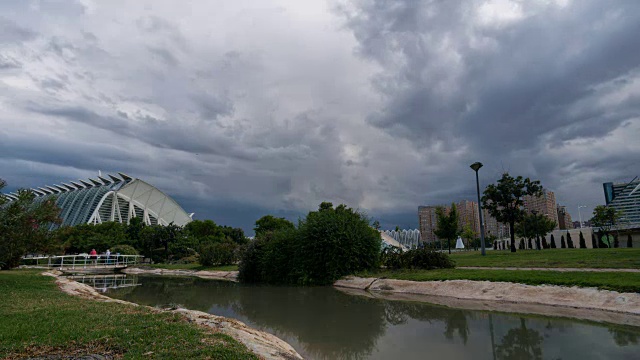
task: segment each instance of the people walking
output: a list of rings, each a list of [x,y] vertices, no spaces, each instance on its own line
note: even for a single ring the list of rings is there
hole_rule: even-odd
[[[92,260],[94,264],[97,262],[97,253],[95,249],[92,249],[89,254],[90,255],[90,259]]]

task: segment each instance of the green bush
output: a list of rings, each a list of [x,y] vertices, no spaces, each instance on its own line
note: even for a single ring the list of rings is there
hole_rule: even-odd
[[[382,265],[388,269],[400,269],[405,267],[403,253],[401,249],[394,247],[387,247],[382,250],[381,257],[381,261]]]
[[[116,245],[111,249],[111,253],[115,255],[115,254],[126,255],[137,255],[139,254],[137,250],[133,247],[129,245]]]
[[[382,263],[386,268],[395,270],[400,269],[432,269],[451,268],[455,267],[455,263],[447,254],[429,249],[425,248],[419,249],[414,249],[403,252],[399,249],[390,247],[383,250],[381,256]]]
[[[403,254],[405,261],[406,267],[412,269],[430,269],[453,268],[455,267],[455,262],[445,253],[424,249],[416,249],[408,251]]]
[[[318,211],[309,213],[305,220],[301,220],[298,229],[287,227],[261,232],[257,240],[250,243],[242,258],[239,269],[239,279],[243,282],[289,283],[293,284],[316,285],[330,284],[342,277],[359,271],[376,269],[379,265],[381,241],[379,232],[369,226],[369,221],[364,215],[342,205],[335,208],[329,203],[322,203]]]
[[[199,261],[201,265],[206,266],[228,265],[236,263],[236,252],[237,244],[229,240],[219,242],[206,244],[201,247],[199,255]]]

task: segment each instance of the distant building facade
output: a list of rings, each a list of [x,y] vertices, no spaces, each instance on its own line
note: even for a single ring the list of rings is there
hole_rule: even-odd
[[[439,206],[419,206],[418,212],[419,218],[421,242],[432,242],[439,239],[435,234],[437,227],[437,222],[436,209],[442,206],[447,214],[450,210],[450,206],[441,205]],[[478,210],[478,203],[474,201],[462,200],[455,205],[458,212],[458,224],[461,231],[467,226],[474,232],[476,237],[480,237],[480,222]],[[491,216],[487,210],[483,208],[483,219],[485,227],[485,236],[494,236],[497,238],[509,237],[510,234],[508,224],[499,223],[495,218]]]
[[[419,206],[418,210],[419,220],[419,228],[421,240],[424,242],[434,242],[437,238],[434,232],[437,226],[437,222],[436,209],[439,206]]]
[[[559,229],[564,230],[572,229],[575,228],[574,224],[570,215],[565,206],[558,205],[557,208],[558,225]]]
[[[626,183],[615,183],[609,182],[603,184],[606,205],[614,208],[622,213],[621,223],[629,225],[636,225],[640,224],[640,179],[636,178],[630,182]]]
[[[523,197],[525,211],[530,214],[534,212],[547,216],[548,218],[556,223],[556,229],[559,229],[559,221],[558,217],[557,206],[554,192],[544,189],[541,196],[533,196],[527,195]]]

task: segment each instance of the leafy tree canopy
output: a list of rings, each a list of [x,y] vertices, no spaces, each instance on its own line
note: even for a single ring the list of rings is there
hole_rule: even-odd
[[[539,181],[532,181],[528,178],[524,178],[521,176],[513,177],[505,172],[496,184],[491,184],[486,187],[481,200],[484,208],[498,221],[504,223],[509,223],[510,227],[511,243],[511,251],[515,253],[515,223],[521,221],[525,215],[523,197],[527,195],[536,196],[542,195],[543,189]]]
[[[267,215],[262,217],[255,222],[255,227],[254,229],[256,238],[260,238],[271,232],[289,229],[295,229],[295,225],[289,221],[284,218],[279,218],[271,215]],[[327,209],[327,204],[331,206],[331,203],[322,203],[320,207],[320,211]]]

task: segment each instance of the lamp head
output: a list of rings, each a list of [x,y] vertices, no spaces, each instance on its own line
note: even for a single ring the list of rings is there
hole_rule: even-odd
[[[483,165],[481,162],[476,162],[470,165],[470,166],[473,170],[477,172]]]

